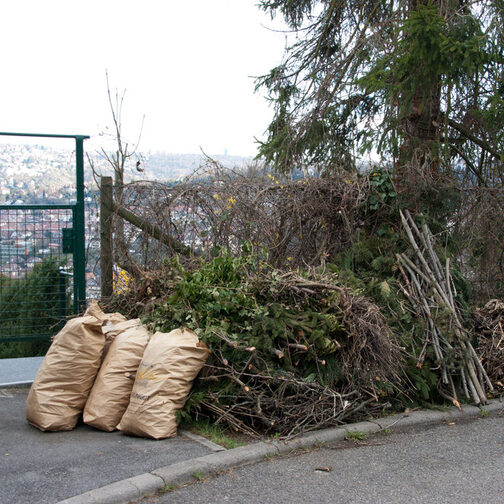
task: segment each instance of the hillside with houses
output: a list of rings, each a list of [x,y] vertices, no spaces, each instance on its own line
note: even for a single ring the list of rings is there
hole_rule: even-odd
[[[0,204],[55,202],[72,201],[75,197],[75,153],[70,149],[57,149],[43,145],[32,145],[0,144]],[[143,179],[168,181],[179,180],[189,175],[198,169],[205,159],[204,154],[173,154],[162,152],[146,152],[132,158],[126,170],[126,181]],[[98,174],[111,175],[110,166],[99,152],[92,151],[87,153],[85,168],[85,184],[88,191],[95,191],[96,187],[89,159]],[[250,162],[251,158],[238,156],[218,155],[213,158],[227,167],[241,167]],[[141,171],[136,170],[136,161],[140,161]]]

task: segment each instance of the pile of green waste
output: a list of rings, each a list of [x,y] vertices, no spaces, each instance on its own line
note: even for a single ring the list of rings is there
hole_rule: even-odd
[[[196,383],[183,414],[201,414],[249,435],[271,432],[286,436],[299,432],[348,422],[367,414],[380,413],[388,404],[388,397],[401,386],[402,356],[392,340],[392,333],[379,309],[374,303],[341,284],[337,274],[312,270],[305,272],[282,272],[272,268],[251,253],[235,257],[222,252],[210,262],[204,262],[187,269],[175,262],[156,278],[156,291],[162,294],[145,317],[152,331],[167,331],[183,326],[193,329],[212,351],[212,355]]]

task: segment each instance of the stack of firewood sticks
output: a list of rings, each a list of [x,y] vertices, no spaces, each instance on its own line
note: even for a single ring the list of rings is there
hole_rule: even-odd
[[[407,209],[400,217],[413,251],[411,259],[406,253],[397,254],[398,263],[404,282],[401,288],[410,301],[417,317],[424,319],[426,327],[425,337],[422,349],[418,357],[417,366],[421,368],[425,359],[429,345],[432,345],[440,376],[440,383],[438,387],[439,393],[460,408],[457,391],[460,387],[468,400],[472,398],[475,404],[485,404],[487,400],[485,389],[493,390],[492,384],[471,343],[469,331],[463,326],[460,311],[454,300],[456,293],[450,272],[450,261],[447,257],[444,267],[434,249],[434,237],[425,223],[419,228]]]

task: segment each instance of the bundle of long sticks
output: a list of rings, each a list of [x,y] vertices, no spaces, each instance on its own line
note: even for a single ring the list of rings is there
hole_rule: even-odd
[[[407,209],[401,216],[403,226],[413,251],[411,259],[406,253],[397,254],[399,268],[404,279],[403,292],[408,297],[417,316],[424,319],[426,326],[425,336],[422,349],[417,359],[417,366],[421,368],[425,359],[429,345],[431,345],[440,371],[440,385],[438,389],[441,395],[450,400],[460,409],[460,404],[457,389],[462,389],[467,399],[472,399],[476,405],[487,403],[486,390],[493,390],[492,384],[471,343],[468,330],[463,326],[460,311],[455,301],[456,292],[450,272],[450,261],[447,257],[443,266],[434,248],[434,237],[426,223],[419,228]],[[440,313],[443,314],[441,323]]]

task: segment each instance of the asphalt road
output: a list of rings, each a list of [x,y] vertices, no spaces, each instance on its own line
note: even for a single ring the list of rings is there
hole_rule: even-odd
[[[42,432],[28,424],[25,418],[25,405],[28,389],[0,389],[0,504],[50,504],[119,480],[141,474],[169,464],[205,455],[212,452],[198,443],[179,437],[158,441],[127,436],[119,432],[106,433],[81,424],[71,432]]]
[[[326,446],[310,452],[271,460],[233,470],[222,475],[158,496],[138,501],[142,504],[195,504],[199,503],[212,504],[263,504],[267,503],[282,504],[305,503],[330,504],[395,504],[442,504],[446,503],[469,504],[504,504],[504,417],[486,417],[462,424],[444,424],[419,431],[384,435],[376,435],[360,443],[345,441],[335,446]],[[330,467],[330,472],[316,469]]]

